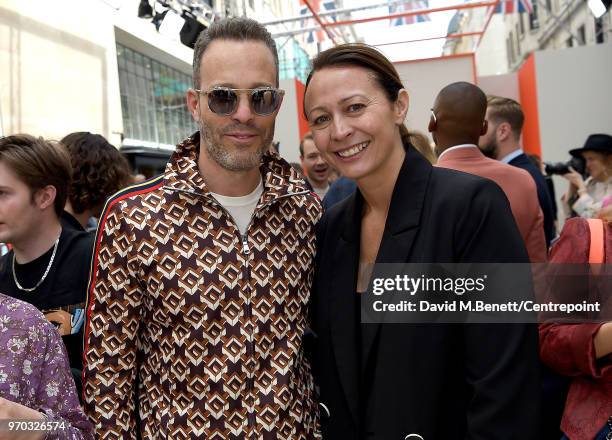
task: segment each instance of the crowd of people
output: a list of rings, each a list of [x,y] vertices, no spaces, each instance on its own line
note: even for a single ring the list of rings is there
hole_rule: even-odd
[[[310,130],[299,143],[300,164],[289,164],[271,147],[283,93],[279,88],[279,60],[274,40],[262,25],[245,17],[217,21],[200,35],[194,47],[193,88],[187,92],[187,106],[200,130],[177,145],[164,174],[142,182],[132,176],[127,160],[102,136],[86,132],[71,133],[57,143],[24,133],[0,138],[0,241],[8,246],[0,266],[0,419],[31,421],[14,432],[0,429],[0,438],[219,439],[546,439],[597,440],[612,437],[612,322],[542,322],[538,325],[527,322],[401,324],[363,321],[362,300],[372,283],[374,265],[390,263],[612,263],[612,135],[594,134],[570,154],[585,161],[585,175],[571,167],[563,175],[571,184],[562,201],[567,220],[558,238],[554,196],[541,166],[520,148],[524,115],[518,102],[508,98],[487,95],[475,85],[459,81],[443,88],[432,103],[428,129],[434,142],[405,126],[409,96],[393,64],[373,47],[362,44],[343,44],[317,54],[306,83],[303,108]],[[604,299],[611,293],[594,281],[586,289]],[[558,391],[553,379],[564,378],[569,390]],[[518,278],[505,287],[521,289]]]

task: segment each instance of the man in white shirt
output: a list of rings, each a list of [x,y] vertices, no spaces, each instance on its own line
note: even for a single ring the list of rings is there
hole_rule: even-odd
[[[541,263],[546,261],[546,246],[543,225],[543,215],[538,203],[535,184],[528,172],[486,157],[476,145],[480,136],[487,132],[488,125],[485,119],[487,104],[486,95],[475,85],[465,82],[458,82],[449,85],[442,89],[436,99],[432,110],[429,127],[435,142],[438,161],[436,166],[458,170],[490,179],[497,183],[506,194],[515,220],[528,252],[531,262]]]

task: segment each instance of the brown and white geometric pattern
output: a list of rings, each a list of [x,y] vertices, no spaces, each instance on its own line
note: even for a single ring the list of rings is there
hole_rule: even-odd
[[[261,168],[265,188],[248,230],[245,245],[232,219],[210,195],[196,165],[197,134],[178,146],[163,176],[120,192],[107,203],[99,228],[88,301],[84,375],[84,395],[87,413],[95,425],[98,439],[131,439],[139,429],[143,439],[305,439],[318,438],[318,413],[310,369],[302,348],[315,254],[315,226],[321,214],[320,205],[291,167],[279,157],[266,154]]]

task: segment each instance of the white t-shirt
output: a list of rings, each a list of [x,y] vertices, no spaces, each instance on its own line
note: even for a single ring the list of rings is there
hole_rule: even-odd
[[[230,213],[237,225],[241,235],[245,234],[253,213],[263,192],[263,183],[261,179],[258,185],[251,193],[244,196],[234,197],[225,196],[214,193],[210,194]]]

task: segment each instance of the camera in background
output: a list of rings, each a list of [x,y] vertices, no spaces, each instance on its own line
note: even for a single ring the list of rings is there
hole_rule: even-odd
[[[566,174],[570,172],[570,167],[577,171],[577,172],[583,176],[587,175],[586,174],[586,170],[585,163],[584,159],[576,157],[572,157],[569,161],[565,162],[558,162],[554,163],[550,162],[544,162],[546,175],[552,176],[553,175],[561,175]]]

